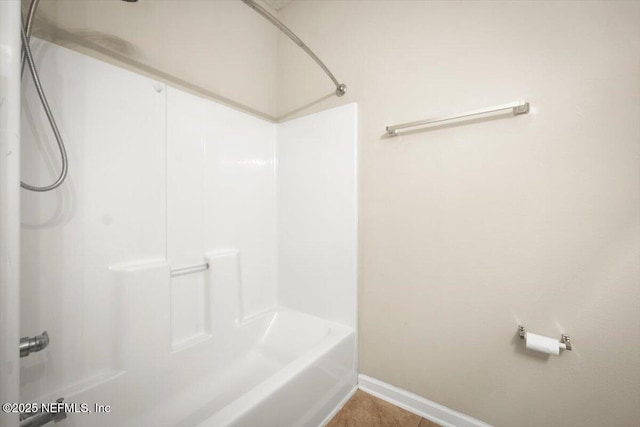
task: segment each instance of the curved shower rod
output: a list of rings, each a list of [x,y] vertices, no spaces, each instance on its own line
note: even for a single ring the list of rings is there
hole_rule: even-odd
[[[306,44],[278,19],[258,4],[253,0],[241,0],[246,4],[252,8],[261,15],[277,27],[309,55],[325,72],[333,82],[336,87],[335,95],[339,97],[343,96],[346,92],[347,88],[345,84],[341,84],[335,77],[327,67]]]

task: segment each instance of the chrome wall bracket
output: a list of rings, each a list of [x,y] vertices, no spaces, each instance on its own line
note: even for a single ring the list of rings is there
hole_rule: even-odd
[[[525,327],[520,325],[519,328],[519,336],[523,339],[525,338],[526,334],[526,332]]]
[[[47,347],[49,343],[49,338],[48,334],[45,330],[41,335],[39,335],[32,337],[22,337],[19,344],[20,356],[21,358],[27,356],[31,353],[40,351]]]
[[[566,345],[566,350],[567,350],[571,351],[572,349],[571,341],[569,336],[565,334],[562,334],[561,337],[560,342]]]
[[[522,102],[522,100],[519,104],[513,107],[513,114],[515,115],[524,114],[529,112],[530,107],[528,102]]]

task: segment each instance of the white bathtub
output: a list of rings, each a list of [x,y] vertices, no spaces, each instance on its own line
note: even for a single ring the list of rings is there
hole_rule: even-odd
[[[67,403],[110,409],[103,413],[70,413],[59,427],[317,426],[356,384],[355,361],[357,312],[357,109],[353,103],[276,125],[59,46],[33,38],[33,49],[44,86],[57,87],[49,101],[59,112],[59,125],[76,144],[69,144],[69,157],[75,159],[76,175],[55,197],[24,193],[21,244],[30,260],[22,263],[20,303],[25,313],[20,326],[26,336],[47,329],[52,339],[47,349],[20,360],[20,402],[51,402],[63,397]],[[41,130],[49,128],[31,81],[24,88],[23,152],[29,160],[25,176],[37,181],[45,170]],[[210,268],[177,275],[175,270],[207,264]],[[135,112],[144,111],[144,120],[131,120]],[[104,124],[106,115],[119,125]],[[301,312],[277,308],[282,304]]]
[[[126,368],[66,393],[66,402],[110,404],[112,410],[106,414],[72,413],[64,422],[64,426],[155,427],[268,427],[321,426],[337,406],[356,386],[355,349],[356,343],[354,329],[306,314],[286,309],[278,309],[255,316],[227,332],[216,332],[210,338],[185,348],[152,358],[146,346],[146,354],[139,358],[128,358]],[[110,395],[110,402],[103,402],[100,396]],[[202,370],[203,360],[210,361],[207,369]]]
[[[354,331],[350,328],[298,312],[288,311],[279,311],[266,314],[268,326],[260,341],[251,349],[249,361],[243,361],[237,376],[241,382],[247,382],[247,387],[234,393],[230,393],[225,403],[205,407],[190,419],[196,421],[195,417],[206,416],[197,427],[220,427],[225,426],[268,427],[319,426],[347,394],[355,387],[356,373],[353,357],[356,343]],[[251,371],[253,377],[265,379],[256,381],[246,377],[245,369]],[[260,370],[261,374],[256,376],[254,370]],[[188,421],[181,425],[193,425]]]

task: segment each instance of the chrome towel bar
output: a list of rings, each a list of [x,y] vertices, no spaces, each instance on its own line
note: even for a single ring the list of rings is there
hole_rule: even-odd
[[[189,274],[198,272],[203,271],[209,269],[209,265],[210,264],[206,263],[204,264],[196,265],[174,269],[170,270],[170,275],[171,277]]]
[[[458,119],[472,116],[511,109],[514,115],[524,114],[529,112],[529,103],[524,101],[518,101],[510,103],[476,110],[475,110],[460,114],[440,117],[430,118],[423,120],[401,124],[389,126],[386,127],[387,134],[390,136],[397,136],[399,133],[399,129],[403,129],[411,127],[422,126],[434,123]]]

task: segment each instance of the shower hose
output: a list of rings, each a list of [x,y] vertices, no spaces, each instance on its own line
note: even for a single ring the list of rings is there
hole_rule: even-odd
[[[40,192],[46,192],[55,189],[61,185],[67,176],[68,168],[68,162],[67,155],[63,139],[59,131],[54,117],[41,84],[30,47],[29,43],[32,23],[39,1],[40,0],[32,0],[29,9],[25,25],[21,28],[21,33],[23,48],[22,67],[21,72],[24,72],[25,59],[28,66],[40,100],[56,140],[59,149],[62,162],[62,166],[61,171],[57,179],[50,185],[41,187],[29,185],[21,181],[21,187],[31,191]]]

